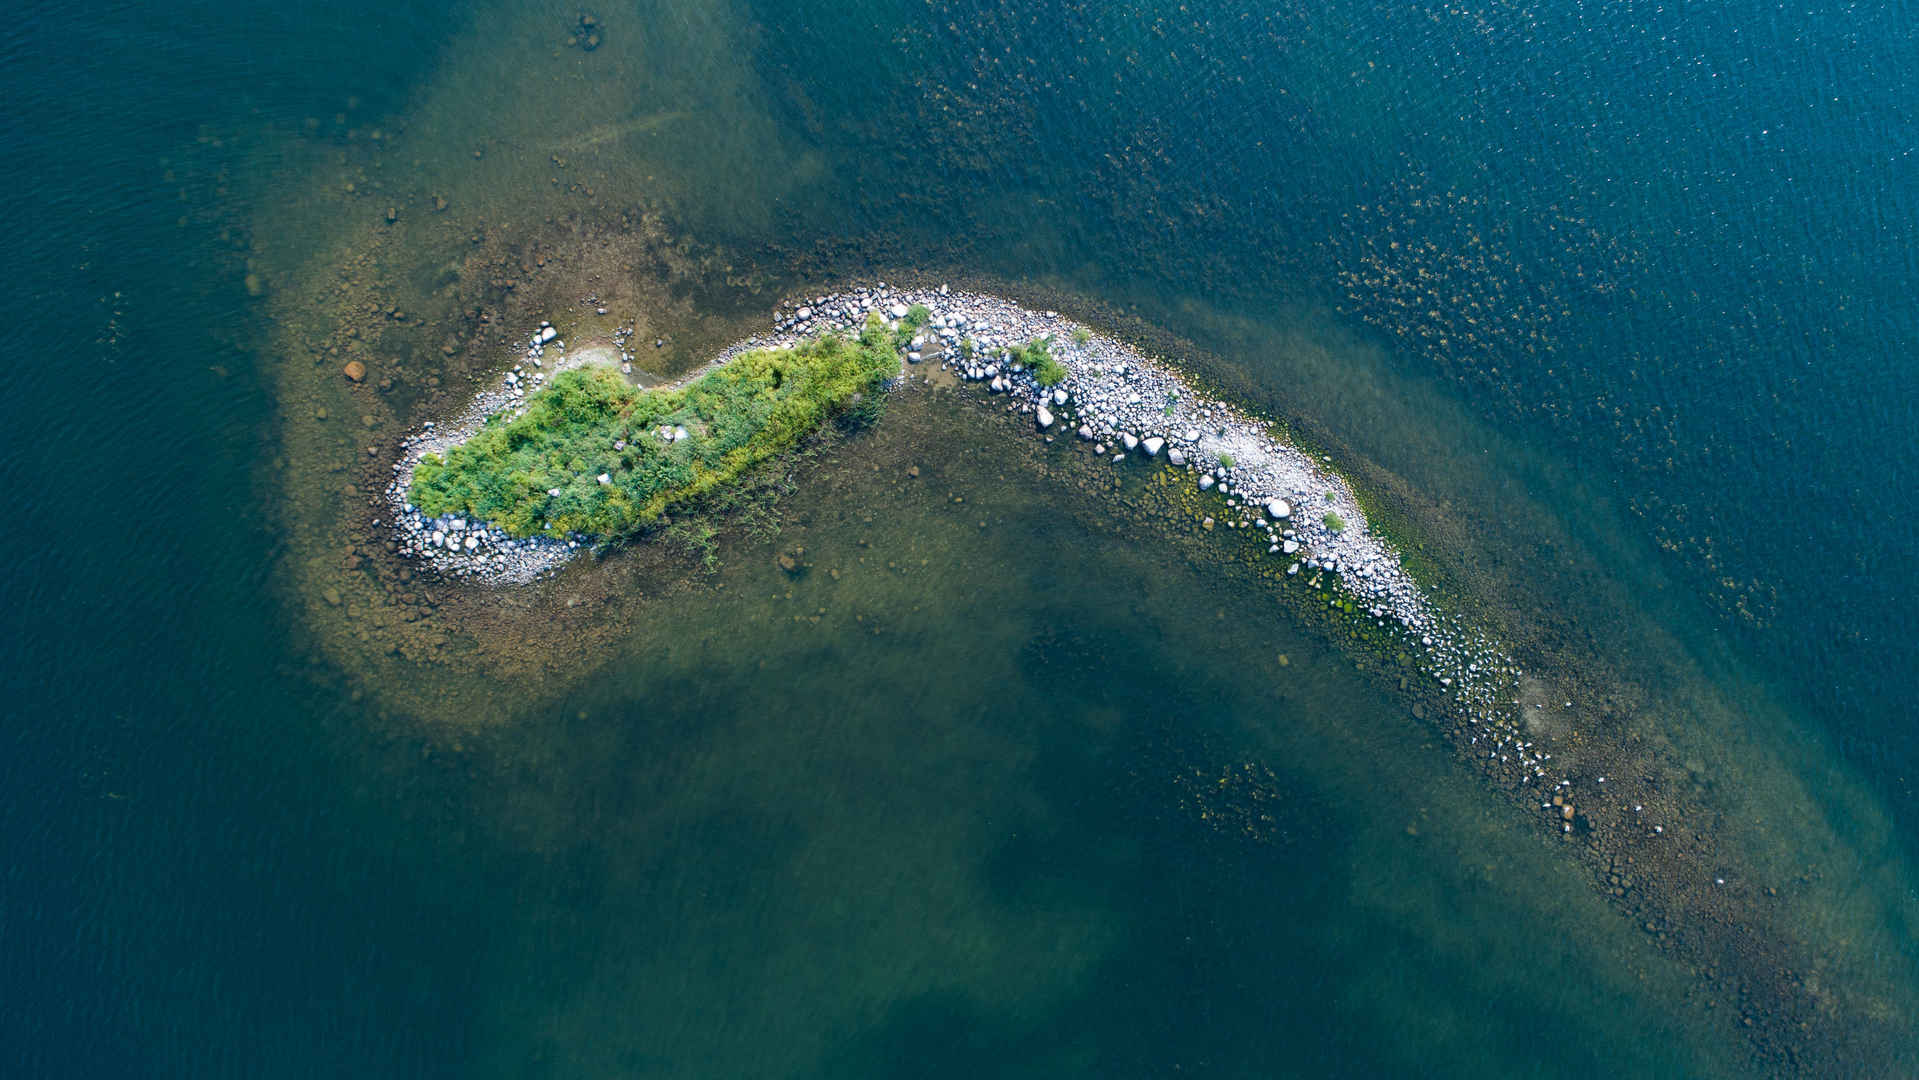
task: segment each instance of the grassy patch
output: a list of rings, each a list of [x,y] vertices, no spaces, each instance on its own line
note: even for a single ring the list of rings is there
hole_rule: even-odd
[[[1234,457],[1229,453],[1221,452],[1218,456],[1219,465],[1221,469],[1229,469],[1233,467],[1235,463]]]
[[[1091,332],[1084,327],[1078,327],[1073,331],[1072,335],[1074,342],[1078,345],[1083,346],[1089,342],[1091,338]]]
[[[740,356],[680,389],[645,391],[627,384],[611,367],[593,367],[563,373],[527,399],[523,416],[490,418],[482,430],[444,456],[427,455],[416,469],[408,498],[429,515],[454,513],[496,523],[512,536],[586,534],[606,538],[625,536],[656,520],[667,507],[723,487],[760,462],[788,450],[832,418],[866,423],[877,417],[877,391],[899,366],[893,334],[874,319],[856,340],[828,334],[789,350],[760,350]],[[688,435],[676,441],[666,437],[677,427]]]
[[[1342,533],[1347,524],[1337,513],[1329,512],[1324,515],[1322,522],[1333,533]]]

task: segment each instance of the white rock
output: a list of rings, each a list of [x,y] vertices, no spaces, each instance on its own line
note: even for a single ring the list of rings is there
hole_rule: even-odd
[[[1040,429],[1050,428],[1055,421],[1054,415],[1046,406],[1042,405],[1037,408],[1035,416],[1037,425]]]
[[[799,319],[804,320],[812,318],[813,311],[810,306],[800,306],[794,314]]]
[[[1216,479],[1211,473],[1201,475],[1198,482],[1199,488],[1203,491],[1212,489],[1216,483]]]
[[[1200,436],[1200,432],[1196,429],[1188,429],[1185,434],[1185,441],[1192,443],[1198,443]]]
[[[431,542],[436,546],[444,546],[446,539],[446,534],[444,531],[436,530],[431,534]]]
[[[1132,434],[1123,432],[1121,435],[1121,441],[1127,451],[1131,451],[1137,449],[1140,444],[1139,439]]]
[[[673,429],[672,434],[672,439],[674,442],[683,441],[690,438],[690,433],[685,427],[676,425]]]
[[[561,493],[561,489],[557,488],[549,488],[546,493],[551,497],[558,497]]]
[[[1069,399],[1069,393],[1063,389],[1055,389],[1052,396],[1053,400],[1056,405],[1063,405],[1067,403]]]
[[[479,545],[479,540],[477,536],[469,535],[464,539],[464,546],[469,552],[477,549]]]
[[[610,474],[606,473],[602,473],[597,476],[598,483],[602,485],[609,485],[611,482]]]
[[[1274,498],[1267,503],[1266,512],[1274,521],[1289,519],[1291,512],[1291,507],[1285,500]]]
[[[890,309],[891,316],[896,319],[904,319],[908,314],[909,310],[906,305],[898,303],[894,303]]]
[[[1144,439],[1140,445],[1148,457],[1156,457],[1165,444],[1165,439],[1155,436]]]
[[[1295,554],[1300,548],[1299,543],[1292,539],[1285,539],[1282,544],[1282,550],[1287,554]]]
[[[1095,436],[1091,427],[1083,424],[1078,428],[1077,432],[1078,438],[1084,441],[1092,441]]]
[[[1167,453],[1168,463],[1175,467],[1183,467],[1186,463],[1186,457],[1181,451],[1176,449],[1169,449]]]
[[[540,332],[539,339],[542,344],[553,341],[558,335],[557,330],[551,326],[546,326]]]

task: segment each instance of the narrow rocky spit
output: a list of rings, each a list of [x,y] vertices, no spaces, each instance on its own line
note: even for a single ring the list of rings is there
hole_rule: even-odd
[[[902,350],[902,373],[920,364],[937,365],[1030,417],[1038,437],[1076,439],[1117,468],[1179,469],[1219,502],[1204,526],[1255,533],[1296,587],[1346,592],[1356,615],[1404,635],[1422,674],[1444,688],[1467,724],[1467,750],[1492,772],[1540,789],[1543,809],[1569,834],[1575,817],[1570,781],[1553,775],[1549,754],[1533,750],[1520,718],[1520,668],[1494,639],[1434,607],[1389,542],[1372,531],[1350,485],[1331,466],[1272,435],[1269,425],[1231,404],[1203,397],[1169,364],[1052,311],[1031,311],[1003,298],[948,289],[900,290],[878,285],[786,304],[776,312],[773,329],[722,350],[714,365],[760,348],[786,348],[828,331],[856,332],[875,313],[897,329],[917,304],[932,313]],[[595,537],[513,539],[492,523],[449,517],[428,518],[405,500],[415,466],[427,452],[442,452],[477,432],[489,416],[521,409],[526,396],[560,371],[596,363],[616,363],[631,372],[630,331],[617,334],[613,345],[568,352],[557,328],[546,322],[531,332],[520,360],[455,419],[426,425],[407,440],[387,491],[400,550],[444,574],[487,586],[514,586],[545,577],[599,540]],[[1047,388],[1014,355],[1015,348],[1044,337],[1067,376]]]

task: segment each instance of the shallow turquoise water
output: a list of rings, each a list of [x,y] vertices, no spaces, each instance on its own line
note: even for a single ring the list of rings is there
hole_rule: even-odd
[[[1000,541],[962,566],[1008,580],[983,596],[956,595],[854,651],[755,623],[750,607],[701,615],[756,650],[766,671],[725,649],[631,658],[583,699],[552,702],[462,752],[376,724],[270,597],[280,537],[261,463],[279,448],[261,311],[241,284],[249,228],[306,192],[274,163],[411,111],[476,50],[472,26],[569,26],[576,10],[523,5],[311,11],[212,4],[24,11],[4,30],[7,270],[23,357],[10,375],[0,489],[11,493],[3,885],[0,1039],[26,1074],[1163,1075],[1175,1065],[1231,1075],[1685,1071],[1649,1011],[1585,969],[1607,940],[1573,941],[1549,905],[1584,894],[1576,881],[1525,889],[1537,852],[1475,811],[1470,787],[1386,701],[1284,623],[1224,649],[1185,571],[1113,562],[1019,563],[1033,543],[1078,552],[1086,540],[1007,495]],[[1914,486],[1911,60],[1899,14],[1408,8],[1365,4],[1247,16],[1224,9],[753,5],[606,12],[608,44],[567,61],[623,65],[623,38],[732,43],[648,72],[659,86],[727,86],[659,135],[685,165],[671,198],[694,232],[746,244],[884,233],[933,262],[1104,294],[1219,352],[1248,392],[1388,467],[1488,503],[1517,485],[1575,534],[1597,521],[1600,565],[1737,697],[1782,694],[1813,763],[1837,752],[1881,792],[1911,853],[1911,525],[1899,497]],[[1408,847],[1406,808],[1267,714],[1235,675],[1274,652],[1293,654],[1288,703],[1388,759],[1393,792],[1426,791],[1448,843]],[[1253,763],[1272,770],[1276,821],[1253,842],[1202,826],[1170,775]],[[760,176],[714,121],[767,124],[810,182]],[[1304,326],[1380,366],[1378,377],[1271,344]],[[1389,378],[1438,403],[1422,417],[1367,404]],[[1547,574],[1555,556],[1490,538],[1479,555]],[[610,124],[684,104],[661,99],[582,105]],[[1527,456],[1474,458],[1458,444],[1469,422]],[[1587,598],[1562,598],[1585,626],[1634,625]],[[484,132],[497,102],[454,117]]]

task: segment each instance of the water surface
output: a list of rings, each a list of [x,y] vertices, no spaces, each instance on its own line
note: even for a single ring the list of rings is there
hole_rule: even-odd
[[[1728,844],[1738,867],[1784,887],[1827,937],[1876,943],[1837,968],[1910,995],[1910,571],[1914,537],[1895,494],[1912,487],[1910,41],[1899,13],[1337,6],[1251,15],[1214,6],[670,5],[607,9],[598,50],[566,46],[578,8],[517,2],[322,12],[208,4],[25,11],[6,29],[8,278],[24,345],[7,397],[10,545],[4,970],[6,1043],[31,1075],[515,1075],[1336,1074],[1742,1074],[1758,1068],[1732,1014],[1457,763],[1382,680],[1247,586],[1053,500],[1022,462],[970,455],[914,406],[806,474],[777,540],[726,539],[711,579],[694,551],[606,571],[650,594],[646,573],[692,584],[576,612],[619,615],[609,632],[554,633],[587,679],[407,667],[301,590],[314,560],[333,562],[345,469],[481,355],[442,356],[440,322],[482,294],[473,252],[516,251],[527,291],[581,273],[584,228],[654,213],[691,292],[659,325],[670,367],[796,287],[920,266],[1091,299],[1117,331],[1194,341],[1202,373],[1340,456],[1401,512],[1449,587],[1552,659],[1586,655],[1665,703],[1642,723],[1722,806],[1791,813]],[[372,296],[407,311],[377,359],[407,369],[370,428],[313,344]],[[814,568],[793,582],[770,555],[797,544]]]

